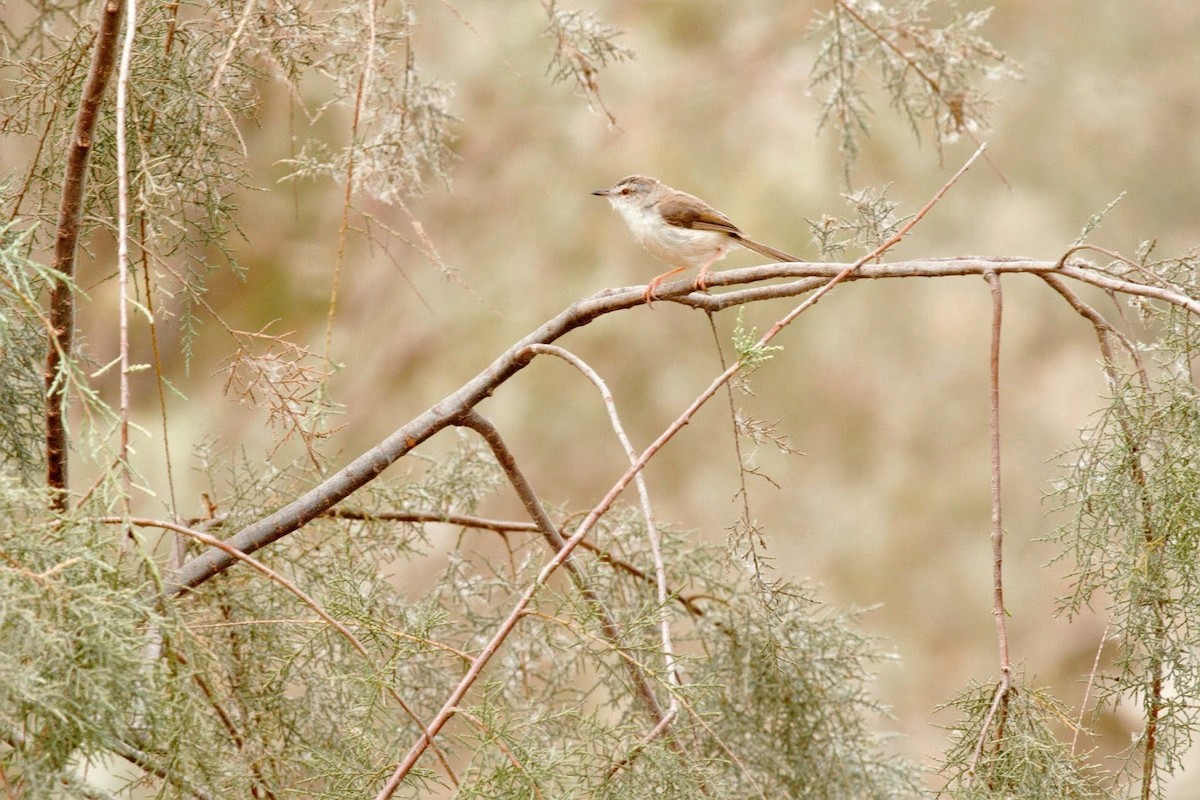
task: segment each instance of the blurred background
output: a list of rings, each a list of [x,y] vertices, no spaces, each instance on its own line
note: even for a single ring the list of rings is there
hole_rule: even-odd
[[[457,277],[450,281],[415,250],[396,245],[389,254],[352,235],[341,282],[333,355],[343,366],[330,385],[345,425],[328,444],[332,467],[340,466],[476,374],[505,348],[574,300],[605,288],[644,283],[663,268],[636,245],[607,203],[587,194],[633,172],[649,174],[710,201],[757,240],[815,259],[806,219],[850,213],[835,136],[817,133],[820,99],[808,83],[817,44],[805,34],[820,4],[787,0],[576,0],[626,32],[620,41],[637,55],[602,72],[598,81],[615,129],[566,83],[553,85],[545,73],[553,48],[539,3],[417,2],[416,60],[425,75],[453,85],[458,139],[450,186],[435,185],[409,206]],[[819,601],[867,611],[861,621],[898,660],[882,664],[875,690],[896,716],[879,726],[902,733],[893,747],[921,763],[942,752],[949,713],[934,710],[973,680],[985,683],[998,675],[990,580],[987,370],[990,298],[982,279],[858,283],[839,287],[776,341],[785,348],[752,378],[756,396],[737,398],[747,415],[771,421],[804,455],[786,456],[762,447],[750,459],[780,485],[751,482],[751,507],[779,575],[820,584]],[[1152,237],[1164,256],[1200,241],[1197,187],[1200,171],[1200,5],[1169,0],[1024,2],[999,3],[982,34],[1024,66],[1024,81],[991,83],[994,130],[982,133],[995,168],[980,162],[891,256],[1007,255],[1054,259],[1071,244],[1091,215],[1126,193],[1092,241],[1128,253]],[[1068,593],[1070,563],[1047,565],[1058,551],[1043,539],[1067,519],[1046,497],[1081,429],[1104,403],[1094,332],[1039,280],[1005,278],[1002,409],[1007,596],[1012,654],[1032,683],[1049,686],[1065,702],[1077,705],[1105,628],[1104,611],[1069,622],[1054,615],[1055,598]],[[268,323],[321,351],[344,187],[332,182],[277,183],[289,150],[290,98],[282,83],[263,82],[264,116],[242,126],[260,192],[245,192],[241,222],[250,242],[234,244],[248,276],[215,273],[208,300],[236,327],[254,331]],[[636,445],[649,443],[721,369],[705,314],[663,302],[603,318],[561,341],[609,380]],[[564,364],[543,358],[480,407],[499,425],[547,501],[575,509],[590,507],[624,468],[594,390]],[[647,469],[649,487],[660,519],[721,543],[740,513],[731,424],[724,399],[711,403]],[[171,402],[171,443],[184,513],[198,512],[204,479],[180,468],[195,445],[216,440],[262,460],[272,444],[261,413],[223,396],[216,371],[233,346],[214,324],[203,329],[189,375],[176,375],[189,400]],[[966,141],[938,153],[890,112],[880,94],[862,156],[850,172],[854,188],[888,185],[901,215],[915,212],[975,149]],[[91,351],[114,352],[110,281],[79,309]],[[1137,720],[1116,714],[1099,722],[1105,753],[1128,745]],[[782,300],[746,309],[747,322],[763,330],[792,305]],[[362,207],[400,230],[409,226],[401,212],[363,199]],[[136,388],[152,431],[158,404],[146,374]],[[334,114],[314,133],[344,142],[350,119]],[[1173,797],[1198,797],[1200,781],[1187,773],[1172,785]],[[497,516],[519,516],[517,501],[501,495],[485,510]],[[139,441],[139,458],[161,459],[158,434]],[[756,255],[740,252],[719,266],[760,264]],[[436,456],[454,437],[444,434],[421,451]],[[441,568],[433,558],[413,563],[414,576]],[[313,82],[305,101],[315,106],[327,88]],[[718,320],[727,348],[734,312]]]

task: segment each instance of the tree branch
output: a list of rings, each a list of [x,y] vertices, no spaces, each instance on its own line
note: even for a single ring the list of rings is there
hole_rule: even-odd
[[[88,164],[101,102],[115,63],[116,47],[123,7],[123,0],[103,0],[99,28],[91,64],[84,84],[71,139],[60,202],[52,266],[57,273],[50,294],[50,317],[51,330],[45,365],[46,404],[45,408],[46,428],[45,449],[47,486],[54,494],[52,502],[56,510],[63,511],[67,508],[68,448],[65,415],[65,377],[62,364],[71,356],[74,327],[74,279],[76,253],[82,218]]]
[[[574,303],[509,348],[482,372],[317,486],[275,512],[251,524],[227,540],[230,545],[249,554],[293,532],[377,477],[384,469],[460,417],[528,364],[531,344],[548,344],[604,315],[644,304],[644,286],[604,290]],[[697,308],[715,310],[764,298],[802,295],[839,277],[844,282],[867,279],[983,275],[989,272],[1041,274],[1051,272],[1112,291],[1154,298],[1180,307],[1200,317],[1200,301],[1170,290],[1115,278],[1088,268],[1087,264],[1005,257],[970,256],[876,264],[865,263],[880,254],[881,250],[852,264],[834,263],[773,264],[714,273],[709,280],[710,288],[746,284],[774,278],[801,278],[783,286],[756,287],[710,296],[693,291],[693,280],[674,281],[659,288],[658,299],[672,299]],[[219,550],[210,549],[186,564],[166,591],[176,596],[192,589],[233,565],[235,558]],[[894,236],[886,245],[898,241]]]
[[[470,410],[456,424],[470,428],[480,435],[490,447],[525,508],[539,528],[553,555],[563,549],[565,540],[546,512],[541,502],[494,425],[476,411]],[[562,565],[578,590],[597,612],[605,637],[614,649],[623,650],[621,630],[614,616],[593,588],[589,586],[573,559],[568,557]],[[627,670],[638,694],[654,722],[660,723],[667,717],[640,665],[627,658]]]
[[[1002,746],[1012,679],[1003,589],[1003,537],[1001,487],[1000,386],[1000,354],[1003,300],[999,276],[988,272],[985,277],[990,285],[992,299],[992,317],[989,368],[989,431],[991,486],[991,527],[993,594],[993,613],[997,636],[1001,677],[994,694],[991,706],[983,721],[967,773],[973,780],[993,719],[996,723],[993,739],[993,753],[998,754]]]

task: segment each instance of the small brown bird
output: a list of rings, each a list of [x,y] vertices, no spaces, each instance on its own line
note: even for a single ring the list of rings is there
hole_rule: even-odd
[[[613,208],[618,211],[639,243],[655,257],[673,268],[652,279],[645,290],[646,303],[652,302],[658,287],[665,280],[687,269],[700,267],[695,286],[700,290],[707,290],[707,277],[713,264],[725,256],[735,243],[779,262],[794,263],[802,261],[789,254],[750,239],[723,214],[695,196],[674,189],[653,178],[635,175],[623,179],[611,188],[592,191],[593,195],[607,198]]]

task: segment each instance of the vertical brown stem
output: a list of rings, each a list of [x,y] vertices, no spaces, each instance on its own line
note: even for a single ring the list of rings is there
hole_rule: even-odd
[[[1011,684],[1011,668],[1003,588],[1003,534],[1001,492],[1000,411],[1000,354],[1003,300],[999,276],[994,271],[985,274],[991,290],[993,311],[992,316],[990,358],[990,389],[989,418],[992,510],[991,517],[991,539],[993,555],[993,612],[995,620],[1001,672],[1000,699],[996,721],[995,745],[998,750],[1002,739],[1007,714],[1008,694]]]
[[[71,354],[74,323],[74,297],[71,285],[75,269],[75,260],[83,210],[87,169],[101,102],[115,63],[117,39],[123,5],[122,0],[104,0],[91,65],[85,81],[68,151],[57,225],[53,261],[53,267],[59,274],[51,288],[49,316],[51,328],[44,375],[46,386],[46,476],[48,488],[55,492],[53,504],[57,510],[65,509],[68,463],[65,417],[65,381],[60,373],[64,362]]]

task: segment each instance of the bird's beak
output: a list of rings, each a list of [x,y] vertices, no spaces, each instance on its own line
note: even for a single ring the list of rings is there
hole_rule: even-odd
[[[592,191],[590,194],[596,196],[607,197],[612,194],[612,189],[611,188],[607,189],[600,189]]]

